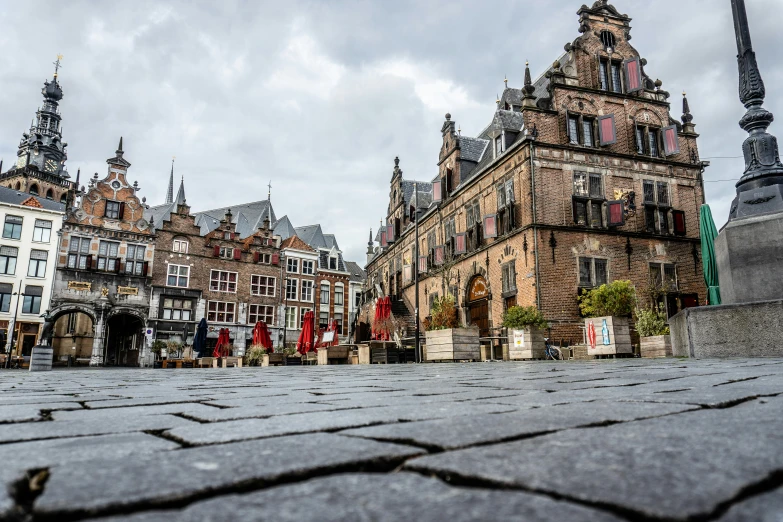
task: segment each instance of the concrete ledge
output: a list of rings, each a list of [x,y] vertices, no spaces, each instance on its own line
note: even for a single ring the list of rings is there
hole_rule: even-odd
[[[670,323],[673,353],[674,357],[709,358],[752,357],[783,357],[783,299],[752,303],[702,307],[686,309],[670,319]]]

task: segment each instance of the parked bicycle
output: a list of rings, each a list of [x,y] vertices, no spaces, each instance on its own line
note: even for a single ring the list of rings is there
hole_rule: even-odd
[[[545,344],[545,356],[547,360],[562,360],[563,358],[562,353],[559,348],[558,348],[549,343],[549,338],[544,338]]]

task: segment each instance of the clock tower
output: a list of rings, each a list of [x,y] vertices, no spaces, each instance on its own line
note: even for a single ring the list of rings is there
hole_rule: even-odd
[[[67,144],[62,139],[61,116],[58,103],[63,99],[63,92],[58,81],[58,73],[62,56],[58,56],[55,66],[55,72],[51,81],[45,81],[42,91],[43,97],[43,105],[36,113],[29,130],[23,133],[18,149],[16,160],[8,171],[0,174],[0,185],[13,189],[65,203],[69,200],[69,191],[78,188],[70,180],[70,176],[65,168]]]

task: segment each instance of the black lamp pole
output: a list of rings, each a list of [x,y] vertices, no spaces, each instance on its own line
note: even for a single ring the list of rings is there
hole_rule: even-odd
[[[17,322],[19,303],[21,297],[26,296],[21,291],[22,286],[22,282],[20,280],[19,287],[19,291],[12,294],[13,295],[17,295],[17,300],[13,322],[13,329],[10,330],[9,335],[8,345],[6,358],[5,365],[6,369],[10,368],[10,363],[12,355],[12,351],[14,343],[14,334],[17,329]]]
[[[285,272],[285,267],[286,257],[282,254],[280,255],[281,275],[281,300],[283,303],[283,310],[284,314],[283,321],[283,343],[282,350],[284,351],[286,347],[287,333],[287,296],[283,293],[287,291],[287,278],[284,276]]]

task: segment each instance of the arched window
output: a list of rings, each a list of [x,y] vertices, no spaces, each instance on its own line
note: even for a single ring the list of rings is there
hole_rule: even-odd
[[[62,203],[66,203],[67,201],[67,194],[64,193],[60,198],[60,202]]]
[[[16,190],[20,190],[21,188],[21,184],[22,183],[18,182],[16,184]]]
[[[48,189],[46,193],[46,198],[52,200],[54,197],[53,191],[52,189]]]
[[[605,30],[600,33],[600,37],[605,50],[609,51],[614,50],[616,42],[615,37],[610,31]]]
[[[183,238],[174,238],[172,246],[172,252],[186,254],[188,253],[189,245],[187,239]]]
[[[39,189],[37,185],[38,184],[34,184],[30,186],[29,193],[33,195],[39,195]]]

